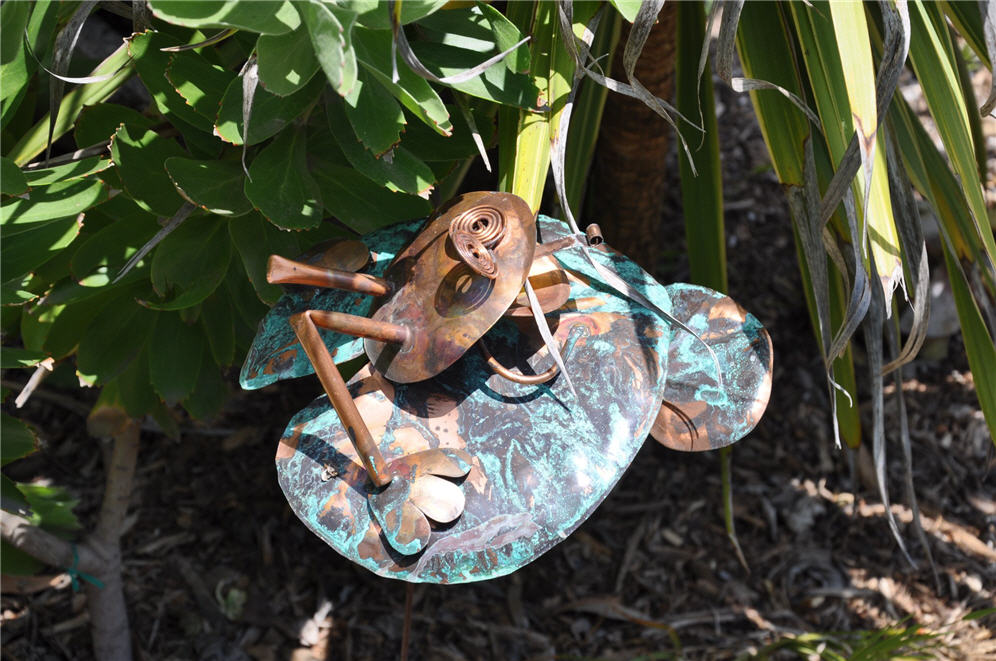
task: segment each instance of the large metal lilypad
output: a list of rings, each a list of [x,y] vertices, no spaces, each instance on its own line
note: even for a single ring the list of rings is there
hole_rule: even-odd
[[[716,449],[732,444],[750,432],[761,418],[770,397],[772,381],[772,346],[770,337],[759,321],[728,297],[711,289],[695,285],[676,283],[666,287],[674,305],[673,314],[698,334],[714,350],[723,374],[723,389],[719,387],[715,375],[715,363],[701,344],[688,334],[675,330],[670,347],[669,373],[662,408],[651,433],[662,444],[676,450],[697,451]]]
[[[576,389],[575,396],[561,374],[543,385],[518,385],[492,373],[480,352],[472,350],[436,377],[412,384],[395,384],[367,366],[350,381],[348,389],[387,461],[402,461],[404,457],[434,448],[453,449],[470,458],[472,468],[466,477],[452,480],[465,495],[464,511],[455,521],[433,525],[429,541],[422,552],[404,556],[387,543],[369,507],[372,488],[353,446],[326,396],[319,397],[292,419],[279,445],[276,462],[280,484],[294,511],[310,529],[341,554],[380,575],[416,582],[456,583],[488,579],[510,573],[561,541],[594,511],[635,456],[660,409],[667,366],[670,329],[657,315],[615,293],[593,270],[576,247],[555,254],[568,273],[571,300],[547,316]],[[510,320],[502,320],[484,336],[491,353],[504,364],[527,373],[540,373],[553,363],[541,341]],[[665,310],[671,310],[666,290],[624,257],[601,248],[591,251]],[[540,218],[540,231],[544,242],[565,234],[562,223]]]

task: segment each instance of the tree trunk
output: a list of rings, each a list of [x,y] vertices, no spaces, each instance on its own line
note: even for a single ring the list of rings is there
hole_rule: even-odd
[[[92,435],[113,438],[112,449],[105,464],[106,478],[104,495],[97,523],[93,532],[85,541],[86,546],[102,560],[96,576],[103,584],[102,588],[88,582],[85,587],[95,658],[113,661],[130,661],[132,654],[130,632],[123,586],[120,538],[130,498],[137,461],[140,435],[140,423],[116,407],[101,407],[99,403],[88,419],[88,429]]]
[[[589,192],[590,213],[586,217],[601,225],[608,243],[629,256],[648,271],[653,272],[661,241],[658,235],[662,197],[666,178],[664,167],[671,130],[663,119],[639,100],[610,92],[604,110]],[[668,2],[664,6],[651,32],[635,69],[636,78],[653,94],[669,101],[673,95],[676,47],[675,30],[678,3]],[[625,82],[622,54],[629,32],[629,24],[624,26],[613,62],[611,77]]]

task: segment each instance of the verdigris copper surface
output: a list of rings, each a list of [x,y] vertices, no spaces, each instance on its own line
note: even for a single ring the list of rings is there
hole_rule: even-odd
[[[314,370],[289,323],[290,316],[311,309],[331,310],[368,317],[375,301],[370,297],[340,290],[301,286],[287,286],[287,292],[263,319],[241,370],[240,382],[243,389],[259,389],[280,380],[312,374]],[[399,250],[413,238],[425,221],[419,220],[385,228],[364,236],[362,241],[371,249],[368,263],[362,272],[381,277]],[[336,362],[353,359],[363,354],[363,339],[324,330],[319,330]]]
[[[716,382],[714,362],[699,342],[686,333],[676,332],[671,339],[669,372],[662,409],[653,427],[652,435],[663,444],[676,450],[695,451],[715,449],[732,444],[750,432],[760,419],[767,405],[771,393],[773,356],[770,337],[759,321],[728,297],[705,287],[681,283],[666,286],[674,306],[673,314],[698,334],[716,353],[723,376],[723,389]]]
[[[340,421],[373,489],[365,501],[385,538],[394,550],[408,556],[422,551],[430,540],[431,519],[439,524],[449,523],[461,515],[464,506],[463,491],[442,477],[463,478],[470,469],[469,459],[456,450],[430,448],[391,459],[385,459],[319,331],[323,329],[363,338],[365,351],[377,373],[396,383],[416,383],[435,376],[461,357],[504,314],[526,281],[536,246],[535,216],[522,198],[503,192],[478,192],[462,194],[447,203],[391,262],[382,277],[341,268],[339,264],[353,254],[365,258],[365,245],[354,251],[347,242],[334,243],[319,253],[319,259],[336,265],[315,264],[274,254],[268,259],[267,282],[328,288],[376,297],[372,318],[340,311],[311,308],[291,315],[289,322]],[[499,370],[507,377],[514,375],[506,369]]]
[[[362,238],[372,251],[365,266],[363,245],[330,245],[298,262],[284,260],[272,269],[272,278],[366,291],[377,297],[312,286],[292,286],[263,322],[242,372],[243,387],[251,388],[310,373],[315,362],[326,392],[336,394],[337,408],[323,395],[293,418],[280,441],[276,460],[280,484],[296,514],[313,532],[344,556],[383,576],[415,582],[456,583],[488,579],[513,572],[565,538],[603,501],[651,431],[665,444],[680,450],[708,449],[733,443],[755,426],[770,393],[771,341],[758,322],[726,297],[705,288],[679,284],[664,288],[630,260],[600,243],[595,229],[587,237],[590,254],[658,306],[692,328],[717,353],[726,389],[717,388],[713,360],[698,340],[617,291],[601,279],[563,223],[544,217],[513,222],[513,242],[503,244],[516,215],[481,213],[479,203],[497,199],[485,193],[460,197],[426,222],[392,227]],[[558,372],[533,323],[527,299],[520,290],[527,271],[575,389]],[[329,384],[334,364],[365,353],[359,339],[319,329],[324,326],[366,336],[366,353],[376,359],[347,383]],[[411,332],[428,330],[425,346],[409,347]],[[394,347],[385,361],[383,346]],[[308,349],[309,360],[291,324]]]
[[[384,538],[368,504],[369,482],[337,415],[324,396],[317,399],[290,422],[277,453],[279,481],[291,505],[305,524],[340,553],[380,575],[418,582],[457,583],[498,577],[521,567],[563,539],[591,514],[622,474],[639,449],[660,407],[667,362],[669,329],[655,314],[616,295],[587,268],[568,271],[572,298],[549,316],[577,391],[577,398],[559,376],[545,385],[521,386],[492,373],[479,353],[472,350],[436,378],[414,384],[395,384],[365,367],[348,386],[388,461],[431,448],[451,448],[466,451],[473,467],[461,485],[466,502],[463,514],[454,523],[434,529],[424,551],[414,555],[399,554]],[[541,344],[510,321],[501,321],[483,338],[499,361],[530,374],[544,371],[552,361]],[[662,307],[671,309],[665,290],[623,256],[598,250],[596,258],[614,265]],[[587,264],[568,251],[556,254],[564,262]],[[558,232],[553,220],[541,219],[541,229]]]

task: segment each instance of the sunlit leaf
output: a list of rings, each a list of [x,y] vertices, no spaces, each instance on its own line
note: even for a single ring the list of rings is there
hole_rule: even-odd
[[[321,220],[322,203],[319,188],[307,171],[305,135],[303,130],[290,129],[284,132],[261,152],[250,165],[250,177],[244,184],[245,195],[268,220],[285,229],[305,229],[316,226]]]
[[[186,200],[211,213],[224,216],[238,216],[252,211],[252,205],[246,197],[243,190],[245,177],[240,164],[235,161],[209,160],[195,160],[173,156],[165,161],[165,167],[176,189]]]
[[[190,2],[186,0],[149,0],[149,6],[156,17],[174,24],[198,28],[227,27],[244,29],[263,34],[283,34],[297,29],[300,25],[300,18],[295,8],[295,3],[285,0],[254,0],[250,2],[239,1],[201,0],[197,2]]]

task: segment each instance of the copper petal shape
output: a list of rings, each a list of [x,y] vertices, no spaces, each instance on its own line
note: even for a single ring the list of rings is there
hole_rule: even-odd
[[[418,452],[400,457],[390,463],[389,470],[392,474],[405,475],[412,479],[424,475],[432,474],[446,477],[459,478],[467,474],[472,468],[472,459],[465,451],[453,448],[440,448]]]
[[[430,519],[442,523],[449,523],[457,519],[464,510],[465,504],[465,497],[462,489],[454,483],[442,478],[431,475],[423,475],[412,482],[410,496],[411,502]]]

